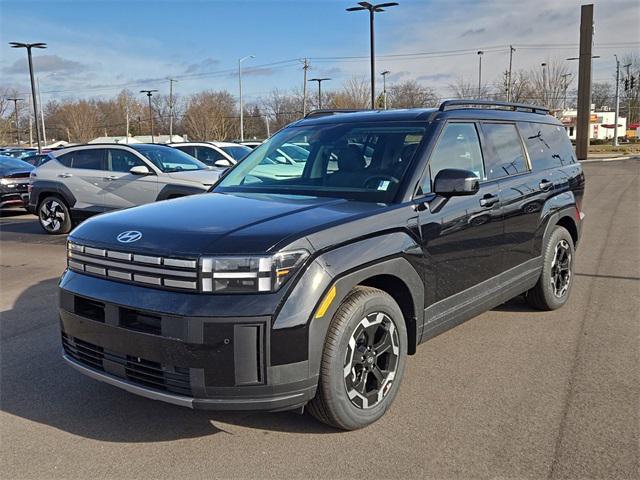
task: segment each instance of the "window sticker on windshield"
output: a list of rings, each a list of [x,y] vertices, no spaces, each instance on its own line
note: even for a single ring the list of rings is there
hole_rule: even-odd
[[[388,180],[381,180],[378,186],[377,190],[381,191],[385,191],[387,190],[390,183],[390,181]]]

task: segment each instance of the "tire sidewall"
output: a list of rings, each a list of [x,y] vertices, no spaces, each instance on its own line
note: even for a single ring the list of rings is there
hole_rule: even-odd
[[[349,313],[350,318],[343,326],[340,336],[337,352],[330,357],[330,377],[325,384],[334,401],[335,413],[348,428],[360,428],[374,422],[384,414],[393,401],[399,389],[403,375],[406,362],[408,341],[406,328],[402,313],[400,309],[391,297],[381,292],[381,295],[370,296],[360,302],[356,308]],[[344,381],[344,361],[350,337],[362,319],[373,312],[381,312],[386,314],[393,322],[398,333],[399,349],[398,367],[395,378],[388,393],[378,405],[367,409],[361,409],[355,406],[348,397]]]
[[[569,232],[564,227],[556,227],[549,238],[545,252],[544,262],[541,279],[543,287],[542,291],[547,304],[553,309],[559,308],[566,303],[570,295],[575,279],[574,264],[575,266],[575,248],[573,240]],[[558,243],[564,239],[569,245],[571,254],[570,269],[571,275],[568,288],[563,297],[557,297],[553,291],[550,284],[551,269],[551,265],[555,256],[555,250]]]

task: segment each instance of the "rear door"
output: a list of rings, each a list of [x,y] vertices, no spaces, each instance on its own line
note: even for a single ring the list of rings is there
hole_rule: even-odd
[[[82,148],[57,157],[58,162],[63,165],[57,174],[58,179],[70,189],[76,200],[75,209],[97,212],[103,211],[104,197],[102,188],[103,178],[107,173],[105,163],[106,150],[98,148]]]
[[[502,251],[503,233],[502,212],[499,198],[500,188],[498,181],[485,180],[485,171],[478,126],[475,122],[452,122],[446,124],[428,161],[428,170],[421,187],[424,194],[432,192],[433,180],[439,171],[446,168],[455,168],[473,171],[481,180],[479,192],[471,196],[450,197],[438,211],[423,209],[419,213],[419,222],[422,239],[422,246],[426,262],[425,297],[430,304],[444,301],[441,313],[464,304],[462,297],[478,295],[476,290],[484,288],[480,284],[500,274],[502,270]],[[426,321],[436,321],[437,314]],[[432,288],[435,279],[435,294]]]
[[[536,218],[540,212],[544,201],[542,197],[551,186],[543,184],[542,178],[538,179],[531,175],[530,164],[516,123],[504,122],[482,122],[482,129],[485,142],[485,162],[487,169],[487,178],[499,181],[501,185],[500,195],[504,219],[504,238],[503,267],[505,271],[523,264],[532,258],[531,244],[536,225]]]
[[[107,173],[103,180],[104,205],[106,209],[112,209],[125,208],[152,202],[156,200],[158,195],[158,178],[153,168],[135,154],[125,149],[109,148],[106,155]],[[147,175],[130,174],[130,169],[136,166],[146,166],[151,173]]]

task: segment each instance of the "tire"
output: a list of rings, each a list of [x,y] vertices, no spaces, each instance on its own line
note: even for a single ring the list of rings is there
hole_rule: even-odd
[[[37,211],[40,224],[44,231],[49,234],[67,234],[72,228],[72,221],[69,208],[65,201],[61,198],[57,196],[47,196],[39,203]]]
[[[399,389],[405,367],[407,354],[407,332],[402,312],[392,297],[385,292],[374,288],[357,286],[347,295],[332,319],[327,332],[321,364],[319,384],[316,395],[308,405],[309,412],[319,421],[343,430],[353,430],[365,427],[381,418],[392,403]],[[380,354],[379,349],[384,349],[384,353]]]
[[[527,302],[536,309],[550,311],[562,307],[568,300],[573,282],[574,270],[575,249],[573,240],[569,232],[561,226],[556,226],[552,232],[545,246],[543,254],[543,268],[539,280],[535,287],[526,293]]]

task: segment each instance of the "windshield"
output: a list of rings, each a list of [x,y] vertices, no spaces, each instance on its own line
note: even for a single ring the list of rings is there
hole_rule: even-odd
[[[32,166],[26,162],[8,156],[0,155],[0,169],[5,170],[12,170],[16,169],[31,170]]]
[[[175,148],[153,145],[134,145],[132,147],[143,155],[162,171],[166,173],[207,169],[206,165],[193,157]]]
[[[242,145],[235,146],[225,146],[221,147],[222,150],[236,160],[240,160],[244,158],[248,154],[252,152],[252,149],[246,146]]]
[[[392,202],[425,131],[425,124],[401,122],[377,122],[372,124],[352,123],[290,127],[280,132],[257,148],[225,176],[214,190],[221,192],[227,191],[311,195],[355,199],[374,202]]]

